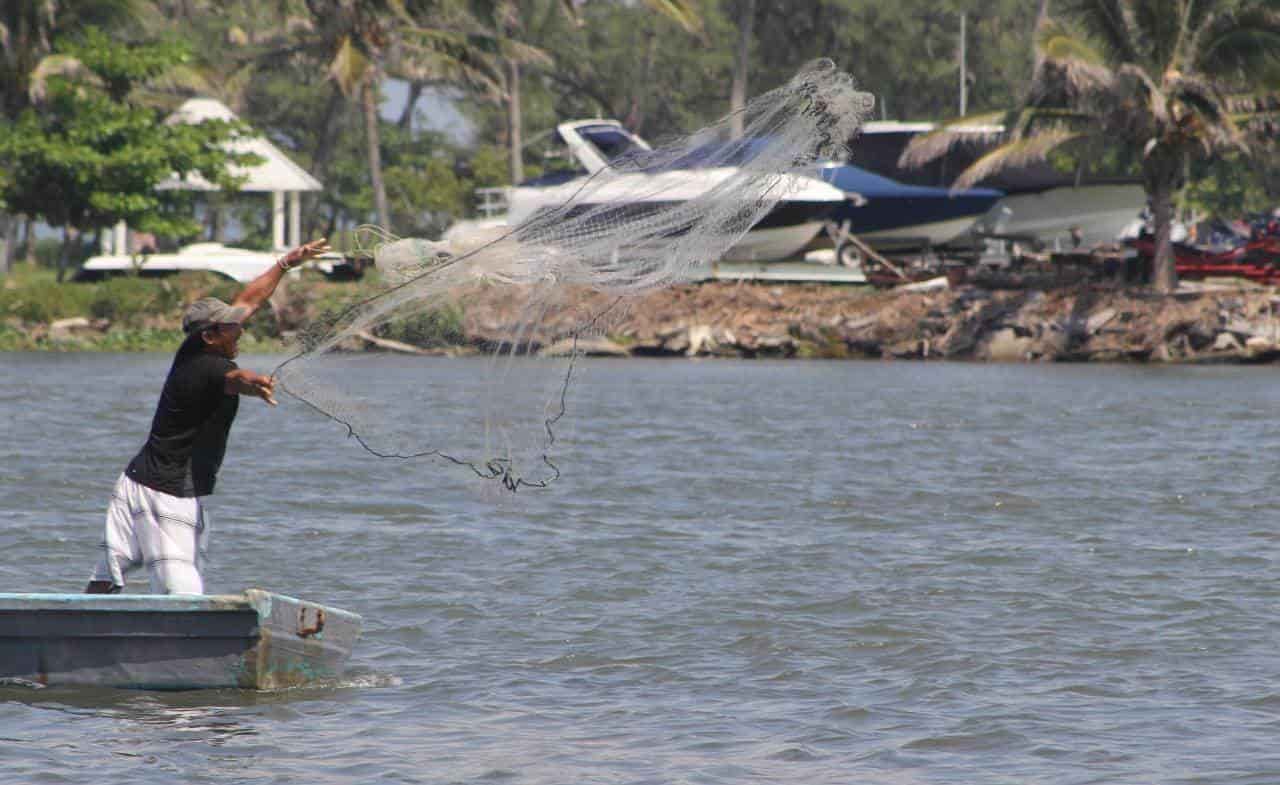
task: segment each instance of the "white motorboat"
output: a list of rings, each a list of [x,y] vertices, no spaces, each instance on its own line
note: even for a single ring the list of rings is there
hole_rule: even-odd
[[[638,211],[655,210],[692,200],[723,184],[741,170],[734,166],[660,167],[650,171],[632,169],[613,171],[610,165],[623,157],[652,149],[646,142],[613,120],[589,120],[564,123],[556,127],[555,138],[567,151],[568,166],[508,189],[506,216],[491,216],[474,221],[459,222],[444,235],[449,240],[499,223],[513,227],[543,211],[558,209],[580,194],[588,178],[596,177],[587,199],[569,210],[571,215],[589,210],[599,203],[625,204],[629,201]],[[736,261],[776,261],[798,256],[824,226],[824,220],[848,200],[845,192],[813,177],[788,174],[779,191],[785,195],[721,258]]]
[[[83,281],[101,280],[115,275],[134,274],[144,277],[158,277],[184,272],[213,272],[243,284],[251,281],[275,263],[281,253],[270,253],[226,246],[220,243],[206,242],[180,247],[175,253],[123,254],[98,255],[88,259],[76,274],[76,280]],[[306,267],[317,269],[328,277],[337,278],[358,277],[360,271],[339,253],[331,252],[306,263]]]

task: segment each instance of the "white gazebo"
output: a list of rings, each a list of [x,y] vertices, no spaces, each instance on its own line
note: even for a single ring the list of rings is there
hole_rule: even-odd
[[[246,192],[266,192],[271,194],[273,248],[278,252],[302,243],[300,222],[301,192],[322,190],[322,184],[294,162],[266,138],[256,135],[237,139],[227,144],[230,151],[254,153],[263,160],[254,166],[231,166],[231,174],[245,179],[239,190]],[[226,105],[213,98],[194,98],[186,101],[165,122],[197,124],[208,120],[238,120],[237,116]],[[127,226],[122,220],[109,235],[104,232],[102,254],[127,256]],[[158,185],[158,189],[220,190],[196,172],[183,178],[173,177]],[[288,218],[286,231],[286,204]]]

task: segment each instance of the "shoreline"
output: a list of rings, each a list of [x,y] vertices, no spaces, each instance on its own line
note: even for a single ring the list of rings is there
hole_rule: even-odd
[[[1265,363],[1280,360],[1280,290],[1242,284],[1185,284],[1185,290],[1166,297],[1141,289],[1089,284],[1049,289],[986,289],[973,286],[883,290],[843,285],[713,281],[658,289],[611,307],[614,297],[596,291],[569,291],[529,334],[535,352],[552,355],[571,352],[573,331],[585,314],[610,313],[576,344],[586,356],[617,356],[947,360],[1013,362]],[[8,282],[9,307],[0,310],[0,351],[170,351],[181,342],[180,315],[184,303],[225,286],[205,279],[161,281],[134,278],[99,291],[69,290],[84,301],[43,310],[44,319],[23,318],[23,301],[53,290],[34,280],[25,291]],[[343,349],[452,356],[478,354],[525,327],[521,300],[508,289],[493,287],[473,292],[457,305],[347,340]],[[307,325],[377,290],[369,283],[332,283],[305,278],[291,282],[272,302],[272,311],[250,321],[240,345],[245,353],[287,353],[296,349],[291,337]],[[111,308],[103,306],[103,290],[122,296]]]

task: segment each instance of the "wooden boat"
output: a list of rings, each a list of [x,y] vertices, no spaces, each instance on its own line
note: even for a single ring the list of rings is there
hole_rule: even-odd
[[[356,614],[253,588],[237,595],[148,595],[0,594],[0,680],[55,685],[80,685],[150,689],[244,688],[273,690],[338,677],[360,633],[361,618]]]

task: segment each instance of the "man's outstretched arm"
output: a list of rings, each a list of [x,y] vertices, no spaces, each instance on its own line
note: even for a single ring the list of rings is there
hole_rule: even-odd
[[[244,395],[261,398],[273,407],[277,404],[274,394],[274,378],[245,369],[236,369],[226,373],[224,390],[227,395]]]
[[[246,319],[266,303],[277,287],[286,271],[306,261],[329,251],[327,240],[321,239],[296,247],[283,256],[274,264],[247,285],[235,298],[231,304],[248,308]]]

